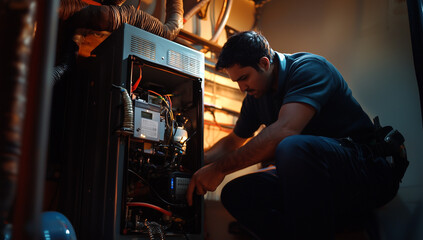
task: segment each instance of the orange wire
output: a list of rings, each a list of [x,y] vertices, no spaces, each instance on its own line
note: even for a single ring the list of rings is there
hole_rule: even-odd
[[[142,207],[147,207],[159,211],[168,216],[172,216],[172,212],[166,210],[162,208],[152,204],[141,202],[129,202],[125,205],[129,206]]]
[[[141,66],[139,67],[140,71],[139,77],[133,86],[132,85],[131,92],[132,92],[136,90],[141,80],[142,76],[142,71]]]
[[[172,108],[172,103],[171,99],[169,95],[165,95],[169,102],[170,106],[171,110]]]
[[[147,91],[150,92],[162,98],[163,98],[162,95],[159,94],[154,91],[150,90]]]

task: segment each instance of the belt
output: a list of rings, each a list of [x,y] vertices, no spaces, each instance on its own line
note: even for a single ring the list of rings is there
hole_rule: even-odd
[[[394,170],[395,177],[400,181],[401,181],[409,164],[407,157],[406,150],[404,143],[404,138],[402,134],[398,131],[393,129],[390,127],[383,127],[386,128],[391,128],[389,132],[381,138],[376,139],[369,144],[366,144],[375,156],[380,156],[385,158],[390,165]]]
[[[347,147],[351,147],[357,144],[362,146],[370,152],[373,157],[381,157],[385,158],[388,163],[392,168],[395,175],[395,178],[399,181],[401,181],[409,164],[407,157],[406,150],[404,143],[404,138],[401,133],[389,127],[384,127],[385,134],[379,134],[375,137],[365,143],[355,143],[350,137],[338,139],[342,145]],[[386,130],[390,130],[389,132]]]

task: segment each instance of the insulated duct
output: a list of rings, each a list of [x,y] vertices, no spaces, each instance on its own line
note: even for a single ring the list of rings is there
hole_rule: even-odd
[[[175,39],[183,25],[183,4],[182,0],[170,0],[166,2],[166,18],[165,23],[160,22],[160,20],[141,10],[137,10],[134,6],[116,6],[112,5],[92,6],[83,7],[87,5],[78,0],[62,0],[62,5],[60,11],[59,11],[61,19],[69,19],[73,28],[86,28],[101,31],[113,31],[118,29],[124,22],[152,33],[171,40]]]
[[[77,28],[85,28],[100,31],[113,31],[119,28],[123,23],[127,23],[167,39],[174,40],[178,35],[183,26],[183,0],[168,0],[166,3],[166,16],[165,23],[160,22],[160,20],[141,10],[137,10],[134,6],[127,6],[107,5],[97,6],[89,5],[80,0],[61,0],[59,11],[59,18],[66,23],[62,24],[67,28],[65,35],[70,35],[74,33]],[[61,80],[66,73],[70,71],[75,61],[75,56],[77,49],[72,43],[67,43],[68,48],[64,51],[64,56],[59,56],[62,61],[55,67],[52,80],[54,83]],[[64,39],[65,42],[71,39]]]

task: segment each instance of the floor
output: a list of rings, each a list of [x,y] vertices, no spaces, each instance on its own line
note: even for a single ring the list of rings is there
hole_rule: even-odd
[[[205,212],[205,240],[255,240],[246,233],[234,234],[229,233],[229,224],[235,220],[226,210],[223,206],[220,201],[209,200],[205,200],[205,208],[204,206]]]
[[[205,240],[257,240],[242,230],[239,234],[233,234],[229,233],[229,224],[236,220],[227,212],[223,206],[220,201],[209,200],[205,200]],[[346,232],[341,232],[336,234],[335,240],[370,240],[367,234],[363,231],[348,231]]]

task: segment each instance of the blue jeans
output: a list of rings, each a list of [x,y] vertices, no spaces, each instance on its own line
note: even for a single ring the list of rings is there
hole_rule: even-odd
[[[342,217],[364,213],[385,204],[393,198],[397,192],[399,183],[394,176],[394,170],[383,157],[374,157],[368,149],[360,144],[320,136],[294,135],[286,138],[280,142],[275,151],[275,164],[276,168],[265,171],[260,171],[237,178],[227,184],[222,191],[221,200],[226,209],[242,224],[262,239],[272,240],[277,239],[333,239],[338,220]]]

